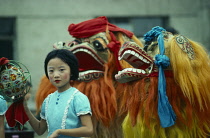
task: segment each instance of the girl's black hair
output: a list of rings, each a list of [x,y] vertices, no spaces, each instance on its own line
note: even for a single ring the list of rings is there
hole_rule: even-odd
[[[51,59],[55,58],[59,58],[60,59],[70,67],[71,71],[71,75],[70,80],[77,80],[79,76],[79,72],[78,61],[75,55],[70,51],[66,49],[58,49],[54,50],[49,53],[48,54],[45,59],[44,65],[45,73],[48,79],[49,79],[47,68],[48,63]]]

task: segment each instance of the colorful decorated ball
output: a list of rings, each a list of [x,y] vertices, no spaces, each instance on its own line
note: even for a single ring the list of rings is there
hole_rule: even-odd
[[[22,63],[16,61],[10,60],[5,59],[7,58],[1,58],[0,61],[0,95],[2,95],[6,101],[13,102],[15,102],[23,98],[28,92],[30,88],[27,84],[27,81],[31,82],[30,74],[28,70]]]

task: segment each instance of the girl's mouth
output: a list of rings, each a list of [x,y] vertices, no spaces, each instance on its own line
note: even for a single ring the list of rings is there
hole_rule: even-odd
[[[59,80],[55,80],[55,83],[59,83],[61,81]]]

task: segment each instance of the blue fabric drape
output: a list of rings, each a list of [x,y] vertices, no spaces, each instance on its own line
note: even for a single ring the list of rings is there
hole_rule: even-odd
[[[162,33],[160,33],[158,37],[158,42],[160,53],[161,54],[156,55],[155,58],[155,64],[157,65],[159,69],[158,86],[158,113],[160,121],[160,123],[163,128],[168,127],[169,127],[175,124],[176,116],[168,100],[168,98],[166,94],[166,81],[164,72],[164,68],[168,67],[170,63],[169,58],[165,55],[163,54],[165,53],[164,40],[163,42],[164,37]]]
[[[155,63],[158,67],[159,68],[158,87],[158,114],[160,121],[160,123],[163,128],[168,127],[169,127],[175,124],[176,116],[168,100],[168,98],[166,92],[166,81],[164,72],[164,68],[168,67],[170,65],[170,61],[169,58],[165,55],[164,39],[163,32],[167,31],[163,28],[158,26],[154,27],[152,29],[144,35],[144,38],[145,42],[149,42],[153,41],[157,38],[160,54],[156,55],[155,58]]]

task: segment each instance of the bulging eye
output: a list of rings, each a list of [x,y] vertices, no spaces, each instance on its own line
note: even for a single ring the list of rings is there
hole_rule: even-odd
[[[143,50],[147,52],[148,46],[149,45],[145,45],[143,49],[145,49]]]
[[[105,50],[103,46],[100,42],[101,41],[96,40],[92,42],[94,47],[97,51],[105,51]]]

